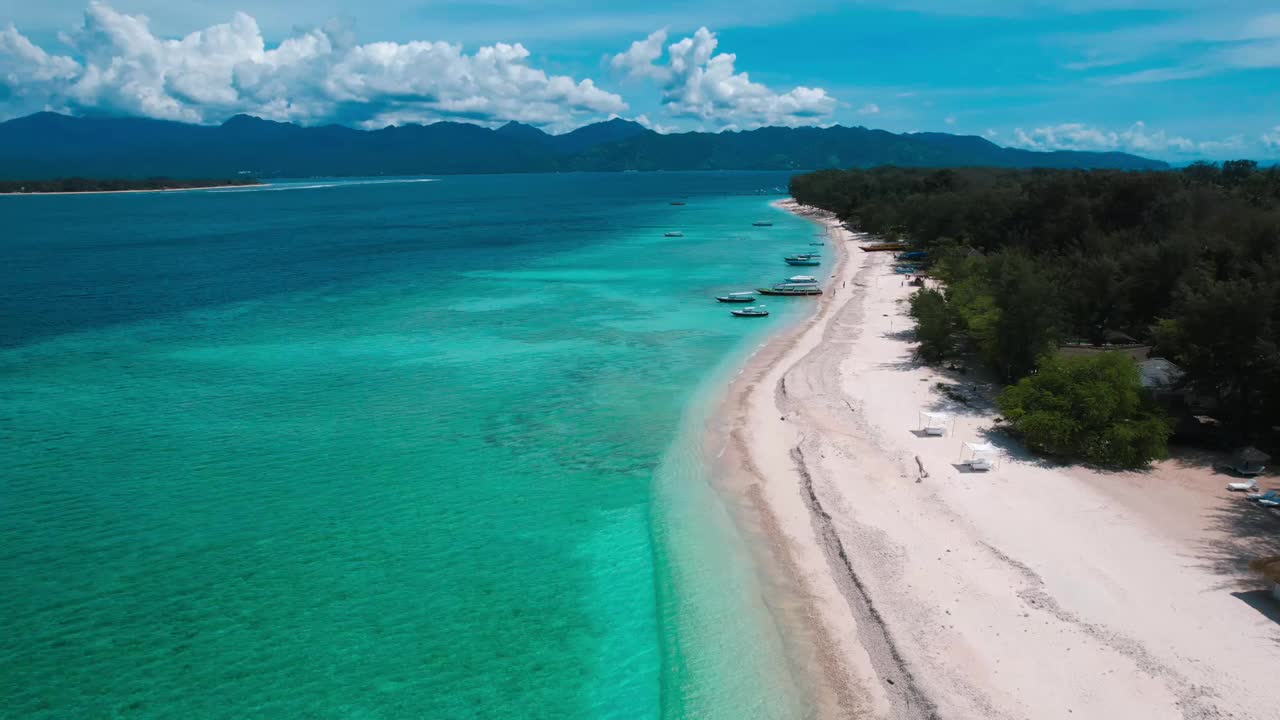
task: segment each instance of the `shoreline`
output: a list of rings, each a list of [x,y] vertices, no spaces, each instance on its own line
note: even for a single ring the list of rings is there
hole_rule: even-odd
[[[72,191],[37,192],[0,192],[0,197],[11,196],[61,196],[84,195],[122,194],[135,193],[167,193],[227,189],[253,188],[268,187],[270,183],[216,185],[196,187],[112,190]]]
[[[978,399],[994,389],[973,387],[973,406],[956,404],[937,391],[936,384],[974,386],[979,382],[917,363],[904,302],[912,290],[888,270],[889,258],[880,253],[849,253],[848,242],[861,236],[842,229],[829,216],[785,201],[781,207],[828,226],[842,257],[820,304],[808,321],[769,339],[733,380],[719,410],[730,440],[714,466],[714,481],[749,544],[792,664],[811,679],[820,718],[1030,717],[1263,718],[1270,712],[1267,668],[1280,667],[1280,611],[1259,601],[1262,587],[1242,570],[1249,554],[1266,551],[1230,519],[1249,527],[1251,507],[1223,491],[1224,477],[1185,457],[1160,463],[1147,473],[1112,473],[1046,464],[992,431],[995,411]],[[1002,457],[994,473],[968,473],[958,465],[961,442],[988,439],[1002,447]],[[943,439],[916,435],[918,410],[953,412],[953,428]]]

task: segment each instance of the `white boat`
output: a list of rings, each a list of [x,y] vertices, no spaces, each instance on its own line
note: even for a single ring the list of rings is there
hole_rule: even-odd
[[[801,284],[815,284],[819,281],[813,276],[799,275],[789,277],[785,281],[786,283]]]
[[[736,310],[731,310],[731,314],[737,317],[761,317],[768,316],[769,313],[762,304],[759,306],[753,306]]]
[[[723,296],[716,296],[717,302],[728,303],[742,303],[755,302],[755,292],[733,292]]]

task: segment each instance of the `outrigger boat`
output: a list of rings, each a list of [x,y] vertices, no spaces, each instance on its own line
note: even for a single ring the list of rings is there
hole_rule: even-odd
[[[756,221],[751,224],[757,227],[765,227],[772,226],[774,222],[768,221]]]
[[[671,232],[665,232],[663,237],[668,237],[672,238],[679,237],[685,237],[681,231],[673,231]]]
[[[794,266],[816,266],[820,265],[820,260],[816,258],[808,256],[790,256],[785,258],[785,262],[789,265]]]
[[[908,246],[904,243],[880,243],[870,245],[860,246],[860,249],[865,252],[896,251],[906,250]]]
[[[814,282],[789,282],[785,283],[779,283],[767,288],[757,288],[757,292],[763,295],[792,296],[811,295],[817,295],[822,293],[821,288]]]
[[[677,201],[673,201],[669,203],[669,204],[673,206],[683,206],[687,204],[685,202]]]
[[[755,301],[755,293],[751,292],[736,292],[721,296],[717,296],[716,301],[723,303],[749,303]]]
[[[797,275],[786,279],[785,282],[795,284],[817,284],[817,279],[813,276],[801,275]]]
[[[762,305],[744,308],[737,310],[731,310],[731,314],[738,317],[761,317],[768,316],[769,312]]]

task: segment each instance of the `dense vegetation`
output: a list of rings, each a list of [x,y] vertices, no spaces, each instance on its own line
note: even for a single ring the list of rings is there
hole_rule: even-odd
[[[1199,163],[1178,171],[1129,172],[1115,171],[878,168],[870,170],[826,171],[794,177],[791,190],[798,201],[828,209],[867,232],[907,240],[930,253],[932,274],[944,282],[944,292],[923,291],[911,302],[917,320],[921,355],[932,362],[959,352],[976,351],[1007,383],[1015,383],[1046,364],[1060,343],[1153,345],[1153,354],[1171,359],[1187,372],[1183,385],[1215,403],[1211,413],[1242,437],[1261,438],[1280,421],[1280,168],[1261,169],[1248,160],[1215,164]]]
[[[1012,428],[1032,449],[1053,456],[1074,457],[1098,464],[1126,467],[1138,467],[1165,455],[1167,440],[1172,430],[1170,421],[1143,390],[1136,365],[1127,357],[1118,353],[1102,353],[1097,355],[1078,357],[1046,356],[1037,372],[1022,379],[1001,394],[998,404]]]
[[[252,178],[220,179],[176,179],[159,177],[142,179],[100,179],[72,177],[47,180],[0,181],[0,194],[28,193],[75,192],[94,192],[140,190],[186,189],[255,184],[260,181]]]

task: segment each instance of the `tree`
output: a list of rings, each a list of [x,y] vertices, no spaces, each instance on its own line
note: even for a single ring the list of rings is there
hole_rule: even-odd
[[[956,322],[953,312],[942,293],[934,289],[922,288],[911,296],[910,307],[910,314],[917,321],[916,333],[919,344],[918,352],[926,362],[937,362],[950,353],[954,346]]]
[[[1136,364],[1125,355],[1118,353],[1101,353],[1096,355],[1068,358],[1054,355],[1043,358],[1038,371],[1006,389],[998,398],[998,405],[1013,429],[1032,450],[1065,459],[1081,459],[1102,465],[1125,467],[1140,467],[1166,454],[1172,425],[1153,403],[1141,384]]]

